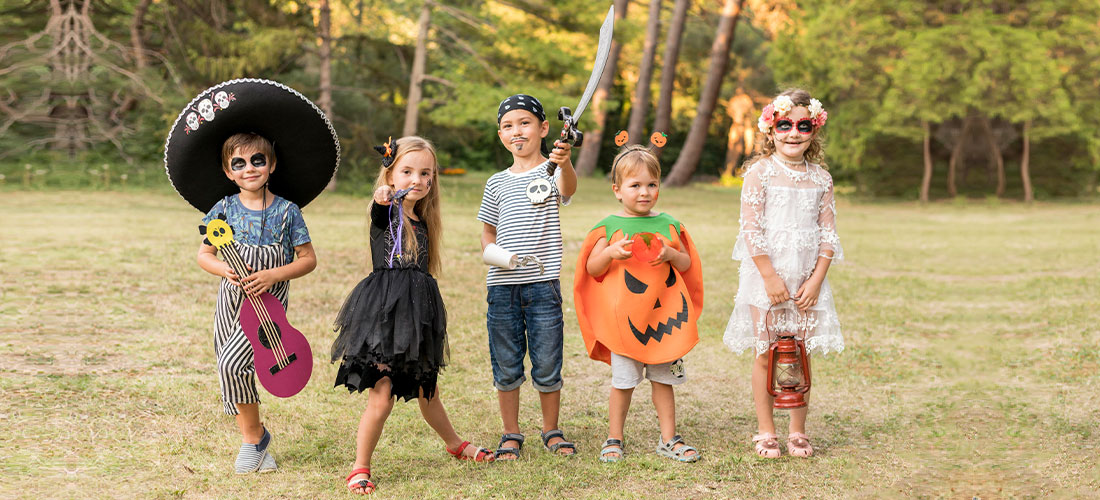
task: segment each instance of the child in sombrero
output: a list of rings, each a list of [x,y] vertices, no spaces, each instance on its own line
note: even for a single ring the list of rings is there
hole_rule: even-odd
[[[234,231],[239,251],[249,265],[251,274],[243,278],[238,276],[229,265],[216,257],[217,248],[205,242],[199,246],[197,261],[203,270],[222,278],[215,314],[215,347],[224,412],[235,416],[243,441],[235,463],[236,473],[268,472],[276,470],[275,458],[267,449],[272,435],[262,424],[259,413],[259,395],[256,387],[253,349],[242,329],[239,316],[242,293],[255,297],[269,291],[287,307],[289,280],[306,275],[316,267],[316,258],[305,222],[298,206],[267,189],[268,180],[276,165],[274,150],[269,141],[256,134],[240,133],[232,136],[224,142],[222,167],[225,175],[239,187],[240,193],[226,197],[212,208],[203,219],[204,224],[223,215]]]
[[[275,81],[243,79],[220,83],[197,95],[179,115],[166,142],[165,161],[167,174],[178,193],[193,206],[204,213],[204,225],[216,218],[224,219],[232,230],[232,244],[240,255],[248,275],[242,277],[217,256],[217,250],[206,238],[199,246],[197,261],[202,269],[221,278],[214,317],[214,342],[223,412],[234,415],[243,439],[235,463],[236,473],[271,472],[278,467],[270,450],[272,435],[260,419],[254,350],[241,326],[241,304],[246,296],[254,298],[268,292],[287,308],[289,281],[312,272],[317,263],[311,239],[300,209],[321,193],[339,164],[339,141],[331,124],[319,108],[301,94]]]

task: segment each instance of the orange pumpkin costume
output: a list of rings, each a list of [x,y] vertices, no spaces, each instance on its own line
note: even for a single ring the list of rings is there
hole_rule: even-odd
[[[674,361],[682,357],[698,343],[697,322],[703,308],[703,287],[701,262],[691,238],[681,224],[667,213],[650,217],[608,216],[590,231],[583,244],[576,267],[574,295],[578,321],[590,358],[609,363],[611,352],[648,364],[659,364]],[[664,245],[687,252],[691,259],[691,266],[683,274],[667,262],[654,267],[637,257],[638,252],[625,260],[613,260],[603,275],[595,277],[588,274],[586,264],[593,248],[600,239],[607,239],[608,244],[636,235],[636,246],[641,239],[655,236]]]

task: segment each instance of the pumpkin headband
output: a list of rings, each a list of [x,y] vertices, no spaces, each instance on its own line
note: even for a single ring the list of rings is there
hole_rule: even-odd
[[[757,124],[759,131],[766,134],[771,131],[773,127],[780,118],[788,115],[795,106],[792,99],[788,96],[782,95],[775,98],[772,103],[768,104],[763,110]],[[810,114],[810,118],[815,130],[825,125],[828,115],[827,111],[825,111],[820,101],[816,99],[811,99],[810,104],[807,108]]]
[[[374,149],[379,152],[382,156],[381,162],[383,167],[388,168],[393,164],[395,157],[394,142],[391,135],[387,142],[380,146],[374,146]]]

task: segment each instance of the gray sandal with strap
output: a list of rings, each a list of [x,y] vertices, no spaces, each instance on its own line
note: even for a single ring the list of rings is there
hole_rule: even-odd
[[[667,442],[662,442],[659,438],[659,443],[656,449],[657,454],[677,461],[686,463],[698,461],[701,457],[701,453],[696,448],[686,445],[680,435],[675,435],[672,439]],[[696,453],[688,455],[689,451],[693,451]],[[677,444],[682,445],[677,448]]]
[[[576,453],[575,445],[572,443],[565,440],[563,432],[559,429],[555,429],[542,433],[541,435],[544,445],[550,452],[560,456],[574,456]],[[556,437],[563,440],[552,445],[547,443],[552,439]],[[569,453],[558,453],[562,448],[573,450]]]
[[[624,452],[622,440],[609,438],[603,443],[599,458],[600,462],[613,463],[622,460]],[[611,454],[616,454],[617,452],[618,456],[611,456]]]
[[[501,455],[505,455],[510,454],[516,458],[502,459],[505,461],[512,460],[516,460],[520,457],[520,453],[522,449],[525,438],[524,434],[516,433],[506,433],[503,434],[496,450],[493,452],[494,456],[494,460],[500,460]],[[519,445],[516,447],[504,447],[504,443],[508,441],[516,441]]]

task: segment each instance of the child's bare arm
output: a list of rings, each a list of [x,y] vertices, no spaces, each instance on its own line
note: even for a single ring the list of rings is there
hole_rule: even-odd
[[[201,269],[213,275],[220,277],[225,278],[234,283],[240,285],[239,278],[230,266],[216,257],[216,247],[201,243],[197,255],[197,262]]]
[[[483,223],[483,231],[481,235],[481,243],[483,251],[490,244],[494,244],[496,241],[496,227],[487,223]]]
[[[588,274],[594,277],[598,277],[604,274],[610,266],[612,260],[623,260],[632,256],[632,252],[627,246],[634,242],[630,239],[623,239],[609,245],[605,239],[601,238],[596,243],[590,253],[586,265],[586,270]]]
[[[577,190],[578,181],[576,172],[571,161],[571,145],[559,141],[555,141],[555,149],[550,152],[549,159],[552,161],[561,169],[561,173],[556,182],[558,189],[562,196],[571,197]]]
[[[765,254],[752,257],[754,263],[757,267],[763,279],[766,293],[772,304],[778,304],[786,301],[790,299],[790,295],[785,283],[778,275],[774,269],[769,256]]]
[[[827,250],[818,258],[812,275],[800,287],[796,295],[798,298],[795,303],[799,309],[805,311],[817,304],[821,286],[832,262],[833,250]]]
[[[287,281],[298,278],[307,274],[315,269],[317,262],[315,253],[311,243],[309,242],[294,247],[296,256],[295,260],[288,264],[274,268],[254,272],[242,280],[245,292],[251,296],[257,296],[267,291],[276,283]]]

